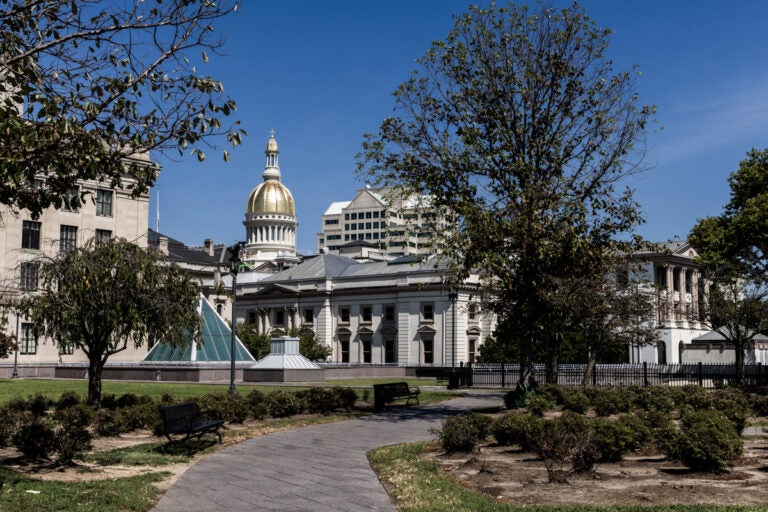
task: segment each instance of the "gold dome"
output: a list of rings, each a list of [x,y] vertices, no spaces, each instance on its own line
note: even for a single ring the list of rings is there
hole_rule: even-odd
[[[248,199],[246,212],[247,214],[262,213],[274,213],[293,216],[295,217],[295,206],[293,197],[289,190],[278,181],[274,180],[269,180],[262,183],[251,192]]]

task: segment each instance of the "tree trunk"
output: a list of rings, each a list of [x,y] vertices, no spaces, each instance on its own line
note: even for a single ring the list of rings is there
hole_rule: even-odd
[[[101,377],[104,363],[103,363],[100,358],[89,358],[88,377],[88,396],[87,398],[88,404],[94,407],[94,409],[101,409],[102,378]]]
[[[585,372],[583,376],[581,385],[585,387],[590,385],[590,382],[592,374],[596,365],[597,356],[595,351],[589,350],[587,363],[586,365]]]
[[[523,343],[520,351],[521,355],[520,362],[520,373],[519,384],[530,390],[534,389],[536,385],[534,365],[532,350],[534,343],[533,337],[528,344]]]
[[[546,383],[551,384],[557,384],[559,375],[559,356],[562,336],[558,333],[554,333],[550,335],[550,340],[547,360],[546,365]]]
[[[733,341],[735,353],[735,385],[739,387],[743,386],[744,382],[745,368],[745,358],[744,351],[746,344],[742,337],[738,333]]]

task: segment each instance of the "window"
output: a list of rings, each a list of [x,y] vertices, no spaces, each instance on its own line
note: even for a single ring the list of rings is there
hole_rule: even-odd
[[[357,239],[357,234],[352,234],[350,237],[352,241],[356,241]]]
[[[223,305],[221,304],[217,304],[216,309],[217,314],[220,316],[223,314]]]
[[[339,224],[339,220],[337,219],[327,219],[324,221],[325,225],[335,225]]]
[[[63,355],[70,355],[74,354],[75,347],[75,343],[69,342],[71,343],[68,343],[62,347]]]
[[[468,353],[469,363],[470,363],[474,364],[476,355],[477,341],[475,338],[470,338],[469,341],[469,355]]]
[[[77,230],[77,226],[60,225],[60,246],[59,248],[61,252],[65,252],[76,248]]]
[[[366,323],[370,323],[372,320],[372,308],[370,305],[366,305],[361,307],[361,314],[362,322]]]
[[[392,363],[396,362],[395,357],[396,352],[395,351],[395,338],[391,335],[387,335],[384,339],[385,359],[385,363]]]
[[[378,232],[374,232],[372,235],[373,239],[379,239],[379,234]]]
[[[379,222],[373,222],[373,228],[375,229],[379,229]]]
[[[255,310],[249,310],[247,314],[247,323],[250,324],[255,324],[257,320],[257,311]]]
[[[24,220],[22,228],[22,248],[27,249],[33,249],[40,250],[40,239],[41,223],[39,222]]]
[[[19,354],[36,354],[37,348],[37,338],[33,332],[33,324],[29,323],[22,323],[21,328]]]
[[[370,233],[365,233],[365,239],[368,240],[372,239],[372,234]]]
[[[277,309],[275,312],[275,325],[281,326],[284,325],[285,321],[285,311],[281,309]]]
[[[35,291],[38,287],[38,262],[22,262],[20,266],[20,276],[19,289],[26,291]]]
[[[434,307],[432,303],[426,303],[422,305],[422,322],[434,322]]]
[[[352,219],[350,220],[356,220],[357,218],[357,213],[352,213],[350,218]]]
[[[349,234],[345,234],[344,236],[344,240],[347,241],[351,240],[350,239],[350,235]]]
[[[344,230],[346,231],[350,230],[350,225],[347,223],[345,223],[344,226]]]
[[[379,211],[374,211],[373,214],[373,218],[379,218]]]
[[[304,322],[308,324],[312,324],[314,320],[314,310],[311,308],[306,308],[308,309],[304,309]]]
[[[477,304],[475,303],[470,303],[468,307],[468,319],[471,320],[476,320],[477,312]]]
[[[434,364],[434,351],[433,353],[434,342],[433,338],[430,337],[422,339],[423,353],[423,360],[424,364]]]
[[[112,231],[110,230],[96,229],[95,234],[95,238],[97,243],[100,243],[105,242],[111,239],[112,235]]]
[[[341,363],[349,363],[349,351],[350,343],[348,338],[340,339],[341,351]]]
[[[99,216],[112,217],[113,191],[109,190],[98,189],[96,195],[96,215]]]
[[[389,322],[394,322],[395,320],[395,306],[393,305],[388,305],[384,306],[384,321]]]
[[[372,212],[366,212],[366,218],[368,219],[372,218]]]
[[[62,205],[61,210],[67,212],[77,212],[79,208],[80,201],[79,196],[79,187],[75,186],[63,194],[62,199]]]
[[[350,215],[349,213],[345,213],[345,217],[344,215],[345,220],[349,220],[350,219]]]
[[[363,352],[363,363],[372,363],[372,341],[370,337],[371,336],[367,336],[362,338]]]
[[[365,225],[365,229],[369,229],[368,230],[372,228],[372,223],[370,222],[366,222]]]
[[[350,315],[350,311],[349,307],[345,306],[343,306],[339,308],[340,323],[349,323]]]

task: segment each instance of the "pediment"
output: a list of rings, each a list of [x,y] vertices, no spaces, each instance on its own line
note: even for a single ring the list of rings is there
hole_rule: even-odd
[[[474,335],[479,336],[482,332],[482,331],[479,327],[475,326],[468,328],[467,330],[467,334],[470,335]]]
[[[373,335],[374,331],[370,328],[366,326],[363,326],[358,329],[357,333],[360,335]]]
[[[281,296],[288,296],[286,295],[295,296],[298,292],[298,290],[283,285],[277,284],[268,284],[263,288],[247,295],[253,296],[264,297],[274,296],[272,297]]]
[[[427,325],[425,325],[418,328],[417,333],[421,335],[435,335],[437,331],[433,328]]]

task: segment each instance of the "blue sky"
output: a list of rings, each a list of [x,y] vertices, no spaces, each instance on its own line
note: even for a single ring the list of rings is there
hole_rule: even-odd
[[[265,145],[273,128],[280,148],[281,179],[295,197],[299,224],[297,249],[302,253],[315,252],[315,234],[321,229],[321,215],[332,201],[351,200],[364,184],[354,180],[355,158],[366,132],[375,132],[381,120],[393,112],[392,92],[416,67],[415,62],[434,40],[443,39],[453,25],[453,14],[462,12],[473,2],[441,0],[330,1],[303,0],[264,2],[247,0],[235,16],[221,21],[218,28],[228,39],[221,56],[214,56],[202,70],[220,80],[239,106],[236,115],[248,133],[243,145],[232,152],[229,164],[212,152],[202,165],[193,156],[177,161],[160,160],[163,170],[151,196],[150,227],[155,227],[156,199],[160,195],[160,231],[193,246],[208,238],[228,245],[245,237],[243,222],[246,201],[251,190],[262,181]],[[648,221],[637,232],[654,242],[686,237],[697,218],[718,214],[728,199],[727,178],[751,148],[768,148],[768,55],[764,36],[768,22],[768,2],[761,0],[714,1],[598,0],[581,2],[597,25],[613,29],[609,54],[619,70],[638,64],[643,74],[638,87],[641,103],[657,105],[657,121],[648,137],[647,171],[629,181]]]

